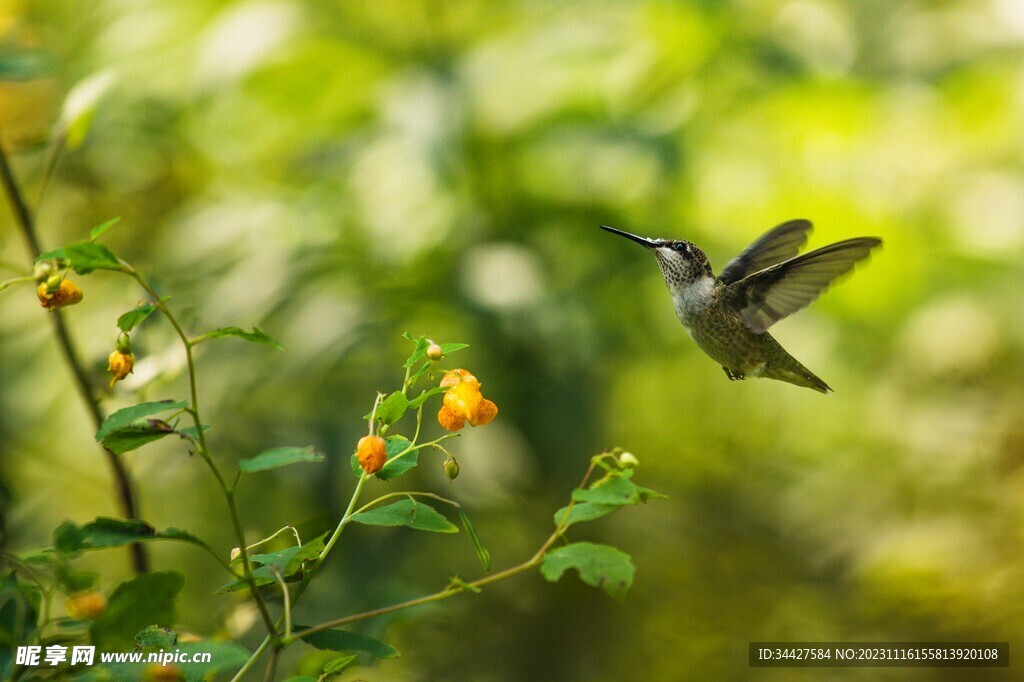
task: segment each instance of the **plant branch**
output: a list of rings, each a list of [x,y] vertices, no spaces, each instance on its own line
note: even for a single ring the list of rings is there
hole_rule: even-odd
[[[150,296],[154,304],[173,327],[185,350],[189,379],[190,401],[189,412],[195,425],[197,437],[197,452],[206,464],[216,479],[226,501],[236,540],[238,544],[243,570],[243,577],[257,605],[269,635],[274,643],[278,641],[277,628],[265,600],[259,590],[254,579],[243,528],[238,511],[233,487],[229,487],[209,451],[200,415],[197,378],[193,353],[193,344],[170,309],[146,280],[129,264],[122,262],[123,272],[133,278]]]
[[[106,417],[100,405],[67,327],[61,311],[57,310],[51,313],[55,336],[62,354],[74,378],[74,383],[97,431]],[[36,259],[42,252],[33,217],[10,166],[5,150],[0,144],[0,179],[16,222],[24,238],[32,260]],[[104,447],[105,456],[113,478],[116,496],[122,517],[129,520],[139,520],[135,499],[134,485],[120,457]],[[130,546],[133,568],[136,574],[147,572],[149,565],[147,549],[140,543],[135,543]]]

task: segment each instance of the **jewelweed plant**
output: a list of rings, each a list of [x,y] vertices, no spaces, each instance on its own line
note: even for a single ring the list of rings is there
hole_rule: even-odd
[[[95,439],[112,465],[125,517],[61,523],[47,547],[4,557],[9,566],[0,579],[0,670],[6,679],[38,679],[69,675],[82,679],[197,679],[217,675],[239,680],[262,665],[264,680],[278,679],[279,654],[288,647],[302,645],[335,652],[318,674],[325,681],[353,664],[359,654],[385,659],[399,655],[395,648],[384,642],[344,628],[353,623],[472,591],[536,568],[551,582],[573,568],[583,581],[621,599],[633,582],[634,568],[628,555],[611,546],[568,540],[571,527],[660,495],[633,482],[636,457],[617,449],[593,456],[580,483],[553,517],[553,529],[534,554],[515,566],[492,571],[490,556],[466,511],[458,502],[433,491],[401,490],[364,501],[364,485],[372,478],[395,481],[434,453],[449,480],[455,481],[460,468],[447,443],[466,425],[483,427],[498,415],[498,404],[484,397],[479,380],[463,367],[443,368],[466,344],[440,343],[406,334],[412,350],[402,366],[403,378],[393,390],[377,393],[365,418],[367,434],[354,445],[351,463],[354,479],[347,507],[334,524],[304,539],[293,526],[284,526],[257,543],[247,543],[243,516],[235,495],[254,476],[270,476],[280,467],[320,463],[328,456],[311,447],[275,447],[229,465],[210,443],[201,407],[197,349],[225,337],[281,348],[263,329],[228,327],[197,333],[187,331],[165,296],[161,296],[139,270],[98,241],[117,219],[92,228],[88,238],[37,256],[32,272],[0,283],[1,290],[33,282],[41,305],[56,316],[84,299],[85,293],[70,277],[104,271],[132,279],[148,298],[116,319],[117,332],[108,361],[111,385],[127,377],[136,364],[130,336],[151,315],[161,316],[174,330],[187,364],[188,394],[138,403],[105,416],[87,383],[84,393],[99,416]],[[300,625],[302,598],[350,524],[397,526],[434,533],[459,533],[449,516],[454,514],[479,558],[482,576],[468,581],[455,576],[438,592],[309,625]],[[215,479],[234,534],[236,548],[214,547],[190,532],[176,528],[158,530],[136,516],[123,456],[168,436],[178,438]],[[143,545],[160,541],[188,543],[216,558],[227,578],[219,593],[244,592],[255,604],[266,636],[251,652],[237,641],[177,637],[175,599],[186,583],[183,571],[149,571]],[[136,575],[103,594],[96,574],[76,568],[76,559],[85,553],[119,548],[133,547]],[[66,652],[92,646],[98,651],[174,651],[189,656],[209,652],[208,662],[135,663],[131,662],[81,664]],[[437,420],[446,433],[429,441],[422,436],[425,413],[432,413],[438,400]],[[47,657],[33,664],[27,646]],[[63,597],[66,615],[58,615],[55,605]],[[72,349],[63,323],[57,327]],[[76,378],[88,381],[79,367]]]

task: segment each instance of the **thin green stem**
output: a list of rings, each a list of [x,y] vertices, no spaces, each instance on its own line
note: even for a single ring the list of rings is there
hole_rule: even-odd
[[[154,304],[173,327],[185,350],[189,379],[190,401],[189,411],[195,425],[197,438],[197,452],[215,477],[226,501],[235,536],[239,549],[243,571],[243,577],[257,605],[271,640],[276,643],[278,639],[277,628],[266,603],[256,584],[249,559],[246,540],[235,498],[234,487],[228,485],[210,453],[200,414],[197,377],[193,353],[193,344],[166,303],[140,274],[130,264],[122,263],[123,271],[134,279],[150,296]]]
[[[281,588],[283,601],[284,635],[284,640],[291,636],[292,624],[290,594],[288,586],[283,577],[279,571],[274,571],[275,578]]]
[[[555,530],[530,559],[520,564],[471,582],[451,585],[442,590],[429,595],[328,621],[302,630],[282,640],[282,644],[286,646],[290,643],[313,634],[354,622],[449,598],[468,590],[474,591],[484,586],[511,577],[540,565],[548,549],[564,534],[568,527],[567,523],[573,503],[571,497],[566,514]],[[593,458],[578,488],[584,488],[602,456]],[[375,501],[398,495],[424,495],[447,502],[451,501],[431,493],[391,493]]]
[[[22,276],[24,277],[19,277],[0,282],[0,292],[7,288],[14,285],[22,283],[30,282],[34,281],[34,276]]]

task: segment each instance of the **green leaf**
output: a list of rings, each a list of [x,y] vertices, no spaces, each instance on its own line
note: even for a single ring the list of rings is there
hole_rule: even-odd
[[[129,332],[146,319],[156,309],[156,305],[151,302],[141,304],[132,310],[125,313],[120,316],[117,321],[117,325],[123,332]]]
[[[421,335],[418,339],[414,339],[407,332],[402,335],[407,339],[415,344],[415,348],[402,367],[408,368],[412,367],[417,362],[425,357],[426,350],[430,344],[425,337]]]
[[[39,256],[35,262],[52,259],[65,259],[76,272],[84,275],[98,269],[117,271],[122,271],[123,267],[117,257],[105,246],[89,241],[82,241],[69,244]]]
[[[561,547],[546,554],[541,565],[541,573],[549,582],[557,582],[567,569],[576,569],[582,581],[594,587],[599,587],[612,597],[622,600],[632,584],[635,569],[628,555],[613,547],[586,542],[580,542]]]
[[[177,643],[177,633],[169,627],[164,627],[156,625],[149,625],[135,635],[135,642],[136,646],[143,649],[150,648],[161,648],[168,649]]]
[[[483,545],[474,527],[465,511],[461,507],[457,507],[462,523],[474,546],[477,555],[485,572],[489,572],[491,568],[491,559],[488,551]]]
[[[121,217],[116,217],[106,221],[94,227],[90,231],[90,240],[94,241],[104,233],[120,221]]]
[[[390,480],[398,477],[417,466],[419,451],[415,450],[405,454],[400,458],[386,464],[376,475],[379,480]],[[388,460],[406,451],[412,444],[401,435],[386,437],[386,455]]]
[[[176,429],[178,433],[194,440],[198,440],[198,430],[194,425],[192,426]],[[202,424],[202,430],[204,433],[209,430],[213,426]]]
[[[115,454],[122,454],[137,449],[142,446],[176,432],[174,428],[165,421],[155,418],[145,418],[136,421],[110,434],[101,441],[104,447]]]
[[[324,460],[324,454],[317,452],[311,445],[304,448],[294,447],[283,447],[265,450],[254,457],[239,461],[239,468],[246,473],[253,473],[282,467],[301,462],[319,462]]]
[[[324,666],[323,671],[326,674],[332,674],[340,672],[352,662],[356,659],[356,655],[349,655],[331,660]]]
[[[226,337],[234,337],[241,338],[250,342],[263,344],[271,346],[279,350],[284,350],[284,347],[279,344],[271,338],[262,330],[255,325],[251,331],[246,331],[240,327],[231,326],[204,333],[195,339],[193,343],[198,343],[203,340]]]
[[[429,397],[447,391],[448,387],[437,386],[429,389],[425,390],[418,396],[409,401],[409,408],[418,409]]]
[[[390,425],[398,421],[405,413],[409,406],[409,402],[406,396],[400,392],[394,392],[387,397],[377,408],[376,413],[376,419],[386,425]]]
[[[602,517],[619,509],[621,505],[607,505],[588,502],[574,503],[569,513],[568,519],[564,518],[569,507],[563,507],[554,514],[554,522],[556,526],[563,524],[567,527],[575,523],[590,521]]]
[[[461,343],[442,343],[444,344],[439,344],[441,348],[444,355],[447,355],[455,352],[469,347],[469,344]]]
[[[54,549],[65,553],[103,549],[122,546],[136,542],[162,539],[181,541],[206,547],[204,542],[188,532],[175,528],[170,528],[158,532],[149,524],[142,521],[102,517],[98,518],[81,526],[69,521],[62,523],[54,532]]]
[[[434,532],[449,533],[459,532],[457,527],[452,524],[443,516],[427,504],[410,499],[405,499],[387,506],[355,514],[351,517],[352,521],[367,525],[388,526],[406,526],[414,529]]]
[[[303,570],[305,562],[313,560],[320,556],[325,546],[325,539],[328,533],[326,532],[300,546],[292,546],[276,552],[250,555],[250,562],[258,566],[252,573],[254,580],[258,586],[277,582],[276,574],[280,574],[286,578],[294,576]],[[245,580],[235,580],[217,589],[217,593],[222,593],[234,591],[249,587]],[[242,563],[240,557],[231,563],[236,564]]]
[[[619,506],[643,503],[652,498],[664,498],[665,496],[652,490],[635,485],[630,479],[634,473],[632,469],[627,469],[609,478],[600,480],[586,490],[575,490],[572,495],[572,499],[578,502],[592,502],[597,504]]]
[[[101,441],[110,434],[129,425],[137,419],[167,410],[183,408],[188,404],[184,401],[161,400],[153,402],[146,402],[118,410],[104,420],[95,436],[96,441]]]
[[[33,584],[19,581],[14,571],[0,576],[0,674],[4,674],[5,678],[12,673],[11,667],[15,643],[30,643],[37,629],[37,622],[41,601],[41,593]]]
[[[397,649],[381,641],[371,637],[343,630],[326,630],[302,637],[303,641],[316,648],[346,653],[353,652],[363,652],[382,659],[391,659],[398,658],[400,654]],[[300,631],[310,626],[295,625],[293,629]]]
[[[176,571],[143,574],[122,583],[118,586],[108,600],[106,609],[90,628],[92,642],[106,650],[131,650],[134,646],[136,633],[151,625],[172,627],[178,618],[174,600],[185,584],[184,574]]]

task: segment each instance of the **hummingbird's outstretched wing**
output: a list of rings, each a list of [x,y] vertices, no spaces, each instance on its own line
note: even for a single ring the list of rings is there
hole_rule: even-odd
[[[747,327],[755,333],[763,333],[774,323],[803,308],[813,301],[825,290],[835,278],[851,270],[857,262],[867,257],[871,250],[883,243],[878,238],[854,238],[829,245],[764,269],[728,286],[725,293],[732,298]]]
[[[808,233],[813,229],[810,221],[799,219],[783,223],[773,228],[763,235],[727,264],[717,278],[726,284],[731,284],[740,280],[749,275],[796,256],[802,246],[806,243]]]

